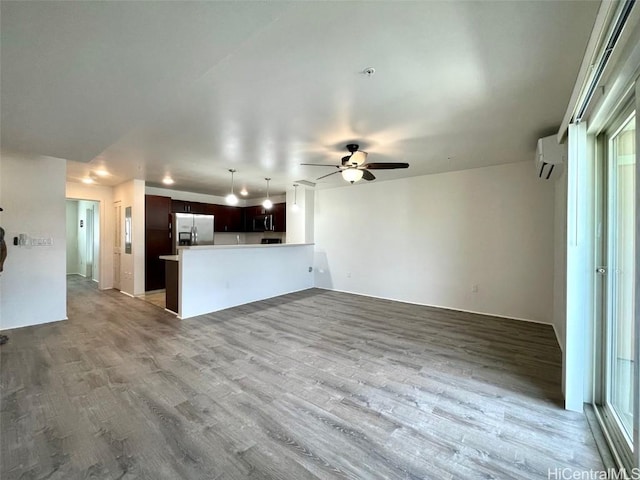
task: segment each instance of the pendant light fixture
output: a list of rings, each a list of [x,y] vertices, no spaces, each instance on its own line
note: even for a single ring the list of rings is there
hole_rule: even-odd
[[[271,179],[272,178],[265,178],[265,179],[267,182],[267,198],[263,201],[262,206],[266,209],[268,210],[272,208],[273,204],[269,197],[269,183]]]
[[[236,205],[238,202],[238,198],[234,193],[233,189],[234,185],[234,173],[237,171],[234,169],[228,169],[231,174],[231,190],[229,194],[225,197],[226,203],[230,205]]]
[[[293,185],[294,189],[294,202],[291,208],[292,211],[295,212],[299,211],[299,207],[297,203],[297,189],[299,185],[297,184],[295,184]]]

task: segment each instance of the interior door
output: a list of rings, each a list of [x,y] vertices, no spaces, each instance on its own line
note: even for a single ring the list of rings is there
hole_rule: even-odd
[[[601,197],[604,201],[602,225],[604,229],[602,255],[603,264],[597,270],[602,278],[601,287],[601,323],[603,327],[601,336],[602,380],[599,402],[605,424],[618,450],[623,453],[625,463],[630,466],[633,449],[634,425],[634,394],[636,373],[634,340],[635,236],[635,208],[636,118],[635,111],[629,108],[616,118],[608,128],[601,143],[603,147],[603,179],[600,183]]]

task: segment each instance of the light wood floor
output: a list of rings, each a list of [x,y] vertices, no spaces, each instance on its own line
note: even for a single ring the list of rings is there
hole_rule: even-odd
[[[69,278],[69,321],[9,331],[10,342],[1,347],[1,479],[64,479],[87,478],[126,479],[381,479],[548,478],[548,469],[565,468],[579,470],[603,468],[584,416],[560,408],[560,353],[550,327],[313,289],[180,322],[156,306],[112,291],[100,292],[88,281]]]

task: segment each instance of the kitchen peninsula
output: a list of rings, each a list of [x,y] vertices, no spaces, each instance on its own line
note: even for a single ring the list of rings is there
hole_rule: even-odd
[[[172,264],[167,266],[167,272],[173,272],[176,278],[169,280],[166,286],[167,298],[167,308],[171,311],[169,300],[173,298],[177,299],[177,316],[182,319],[204,314],[313,287],[313,244],[260,244],[258,245],[234,245],[188,246],[178,248],[178,254],[159,257]]]

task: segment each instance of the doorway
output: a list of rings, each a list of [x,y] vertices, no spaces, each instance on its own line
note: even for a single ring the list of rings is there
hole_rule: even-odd
[[[78,200],[66,199],[66,233],[67,275],[80,275],[97,283],[99,282],[100,268],[100,213],[99,202],[86,200]]]

